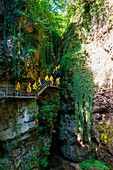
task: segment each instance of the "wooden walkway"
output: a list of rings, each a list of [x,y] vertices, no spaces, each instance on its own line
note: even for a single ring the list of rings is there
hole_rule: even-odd
[[[54,85],[50,85],[50,83],[44,82],[42,86],[41,84],[40,88],[39,86],[36,91],[34,91],[32,90],[29,96],[27,96],[27,92],[25,88],[21,88],[18,94],[18,95],[17,97],[16,86],[14,85],[4,85],[0,84],[0,99],[7,98],[11,98],[26,99],[37,99],[40,94],[47,88],[50,87],[59,88],[58,86]]]

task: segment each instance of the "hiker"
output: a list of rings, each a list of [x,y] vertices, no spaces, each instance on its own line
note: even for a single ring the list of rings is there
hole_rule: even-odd
[[[36,82],[35,82],[32,87],[33,87],[34,94],[36,94],[36,91],[38,86],[36,84]]]
[[[20,90],[20,83],[18,81],[16,88],[16,95],[17,97]]]
[[[57,68],[59,71],[60,67],[60,63]]]
[[[45,78],[46,84],[48,84],[49,80],[48,73]]]
[[[31,83],[29,83],[27,87],[27,95],[29,98],[31,91]]]
[[[53,76],[51,74],[50,79],[50,85],[53,85]]]
[[[60,82],[60,77],[58,78],[56,78],[56,85],[59,86]]]
[[[41,87],[42,87],[45,80],[44,77],[42,77],[41,82]]]
[[[41,81],[39,76],[38,81],[37,85],[38,83],[38,88],[40,91]]]
[[[56,65],[55,70],[57,73],[58,68]]]
[[[55,73],[55,69],[53,69],[52,73],[54,74]]]

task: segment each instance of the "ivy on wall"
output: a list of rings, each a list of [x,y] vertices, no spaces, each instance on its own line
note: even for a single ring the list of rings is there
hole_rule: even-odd
[[[72,76],[72,81],[71,86],[74,92],[75,110],[76,131],[76,134],[81,133],[82,138],[84,141],[84,132],[87,131],[87,134],[88,142],[91,150],[91,119],[92,105],[94,86],[93,79],[93,75],[91,71],[88,68],[86,61],[85,51],[83,50],[82,52],[81,47],[81,43],[82,41],[79,37],[77,33],[75,33],[75,36],[73,35],[68,38],[68,47],[70,47],[67,51],[65,48],[66,52],[63,57],[61,63],[62,72],[64,72],[64,67],[65,69],[65,74],[62,79],[62,80],[66,81],[66,84],[70,83],[69,81],[69,77]],[[73,46],[73,39],[76,43],[75,49]],[[85,130],[85,123],[87,128]]]
[[[104,6],[104,2],[100,1],[99,4],[96,0],[96,2],[92,1],[83,1],[81,4],[81,1],[77,1],[76,8],[72,3],[72,7],[73,11],[71,11],[69,7],[68,11],[70,16],[74,18],[67,31],[64,35],[64,42],[63,54],[61,62],[61,66],[62,84],[64,80],[64,82],[67,87],[70,82],[70,76],[72,76],[72,85],[71,83],[74,92],[75,110],[76,132],[76,134],[80,133],[83,141],[85,144],[85,142],[89,144],[89,148],[91,151],[91,119],[93,95],[95,87],[93,80],[93,76],[92,71],[88,69],[87,60],[88,55],[84,47],[83,46],[87,41],[87,37],[92,34],[91,33],[90,31],[92,24],[91,22],[95,14],[99,16],[97,16],[97,21],[101,19],[100,18],[101,14],[104,18],[104,11],[103,13]],[[87,132],[87,140],[86,142],[84,137]],[[101,6],[101,10],[99,12],[99,10],[100,5]],[[97,7],[95,10],[95,6]],[[75,19],[76,22],[74,22]]]
[[[35,79],[36,75],[33,71],[39,68],[39,70],[36,71],[38,76],[40,76],[40,70],[41,67],[43,73],[43,77],[45,75],[48,67],[50,67],[53,62],[58,56],[58,49],[60,46],[60,36],[58,35],[58,31],[56,30],[57,26],[55,24],[56,21],[55,16],[56,15],[51,12],[52,7],[51,2],[47,1],[42,1],[30,0],[26,1],[24,0],[20,2],[19,0],[7,1],[3,0],[4,14],[4,26],[3,33],[4,47],[4,51],[2,55],[4,56],[7,52],[8,45],[11,44],[12,46],[12,51],[10,51],[11,56],[3,57],[4,59],[3,64],[4,62],[4,73],[9,72],[8,76],[9,75],[16,78],[20,78],[22,76],[30,78]],[[48,69],[51,70],[51,68]],[[36,63],[36,68],[35,66]]]

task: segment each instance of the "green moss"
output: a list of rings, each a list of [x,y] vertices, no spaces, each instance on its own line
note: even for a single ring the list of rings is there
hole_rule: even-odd
[[[3,165],[1,163],[0,165],[0,170],[4,169],[3,168]],[[0,163],[2,160],[4,159],[0,159]]]
[[[100,133],[100,137],[101,139],[108,147],[109,149],[109,144],[111,144],[113,148],[112,140],[113,134],[113,130],[112,123],[109,125],[105,123],[101,125],[100,124],[96,125],[96,126]]]
[[[104,162],[99,161],[92,159],[88,159],[80,163],[81,168],[86,169],[84,170],[89,170],[93,167],[96,168],[97,167],[102,170],[109,170],[109,169],[104,163]]]

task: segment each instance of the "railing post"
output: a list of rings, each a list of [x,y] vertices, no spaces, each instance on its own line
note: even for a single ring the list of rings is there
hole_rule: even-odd
[[[38,87],[37,89],[36,93],[37,91],[36,97],[38,97]]]
[[[37,92],[36,97],[38,97],[38,89],[37,87]]]
[[[20,90],[20,99],[21,97],[21,88]]]
[[[16,85],[15,87],[14,90],[15,88],[15,93],[14,97],[18,96],[17,95],[16,89]]]
[[[50,86],[50,79],[49,81],[49,88]]]
[[[8,94],[8,87],[7,85],[6,92],[6,97]]]

